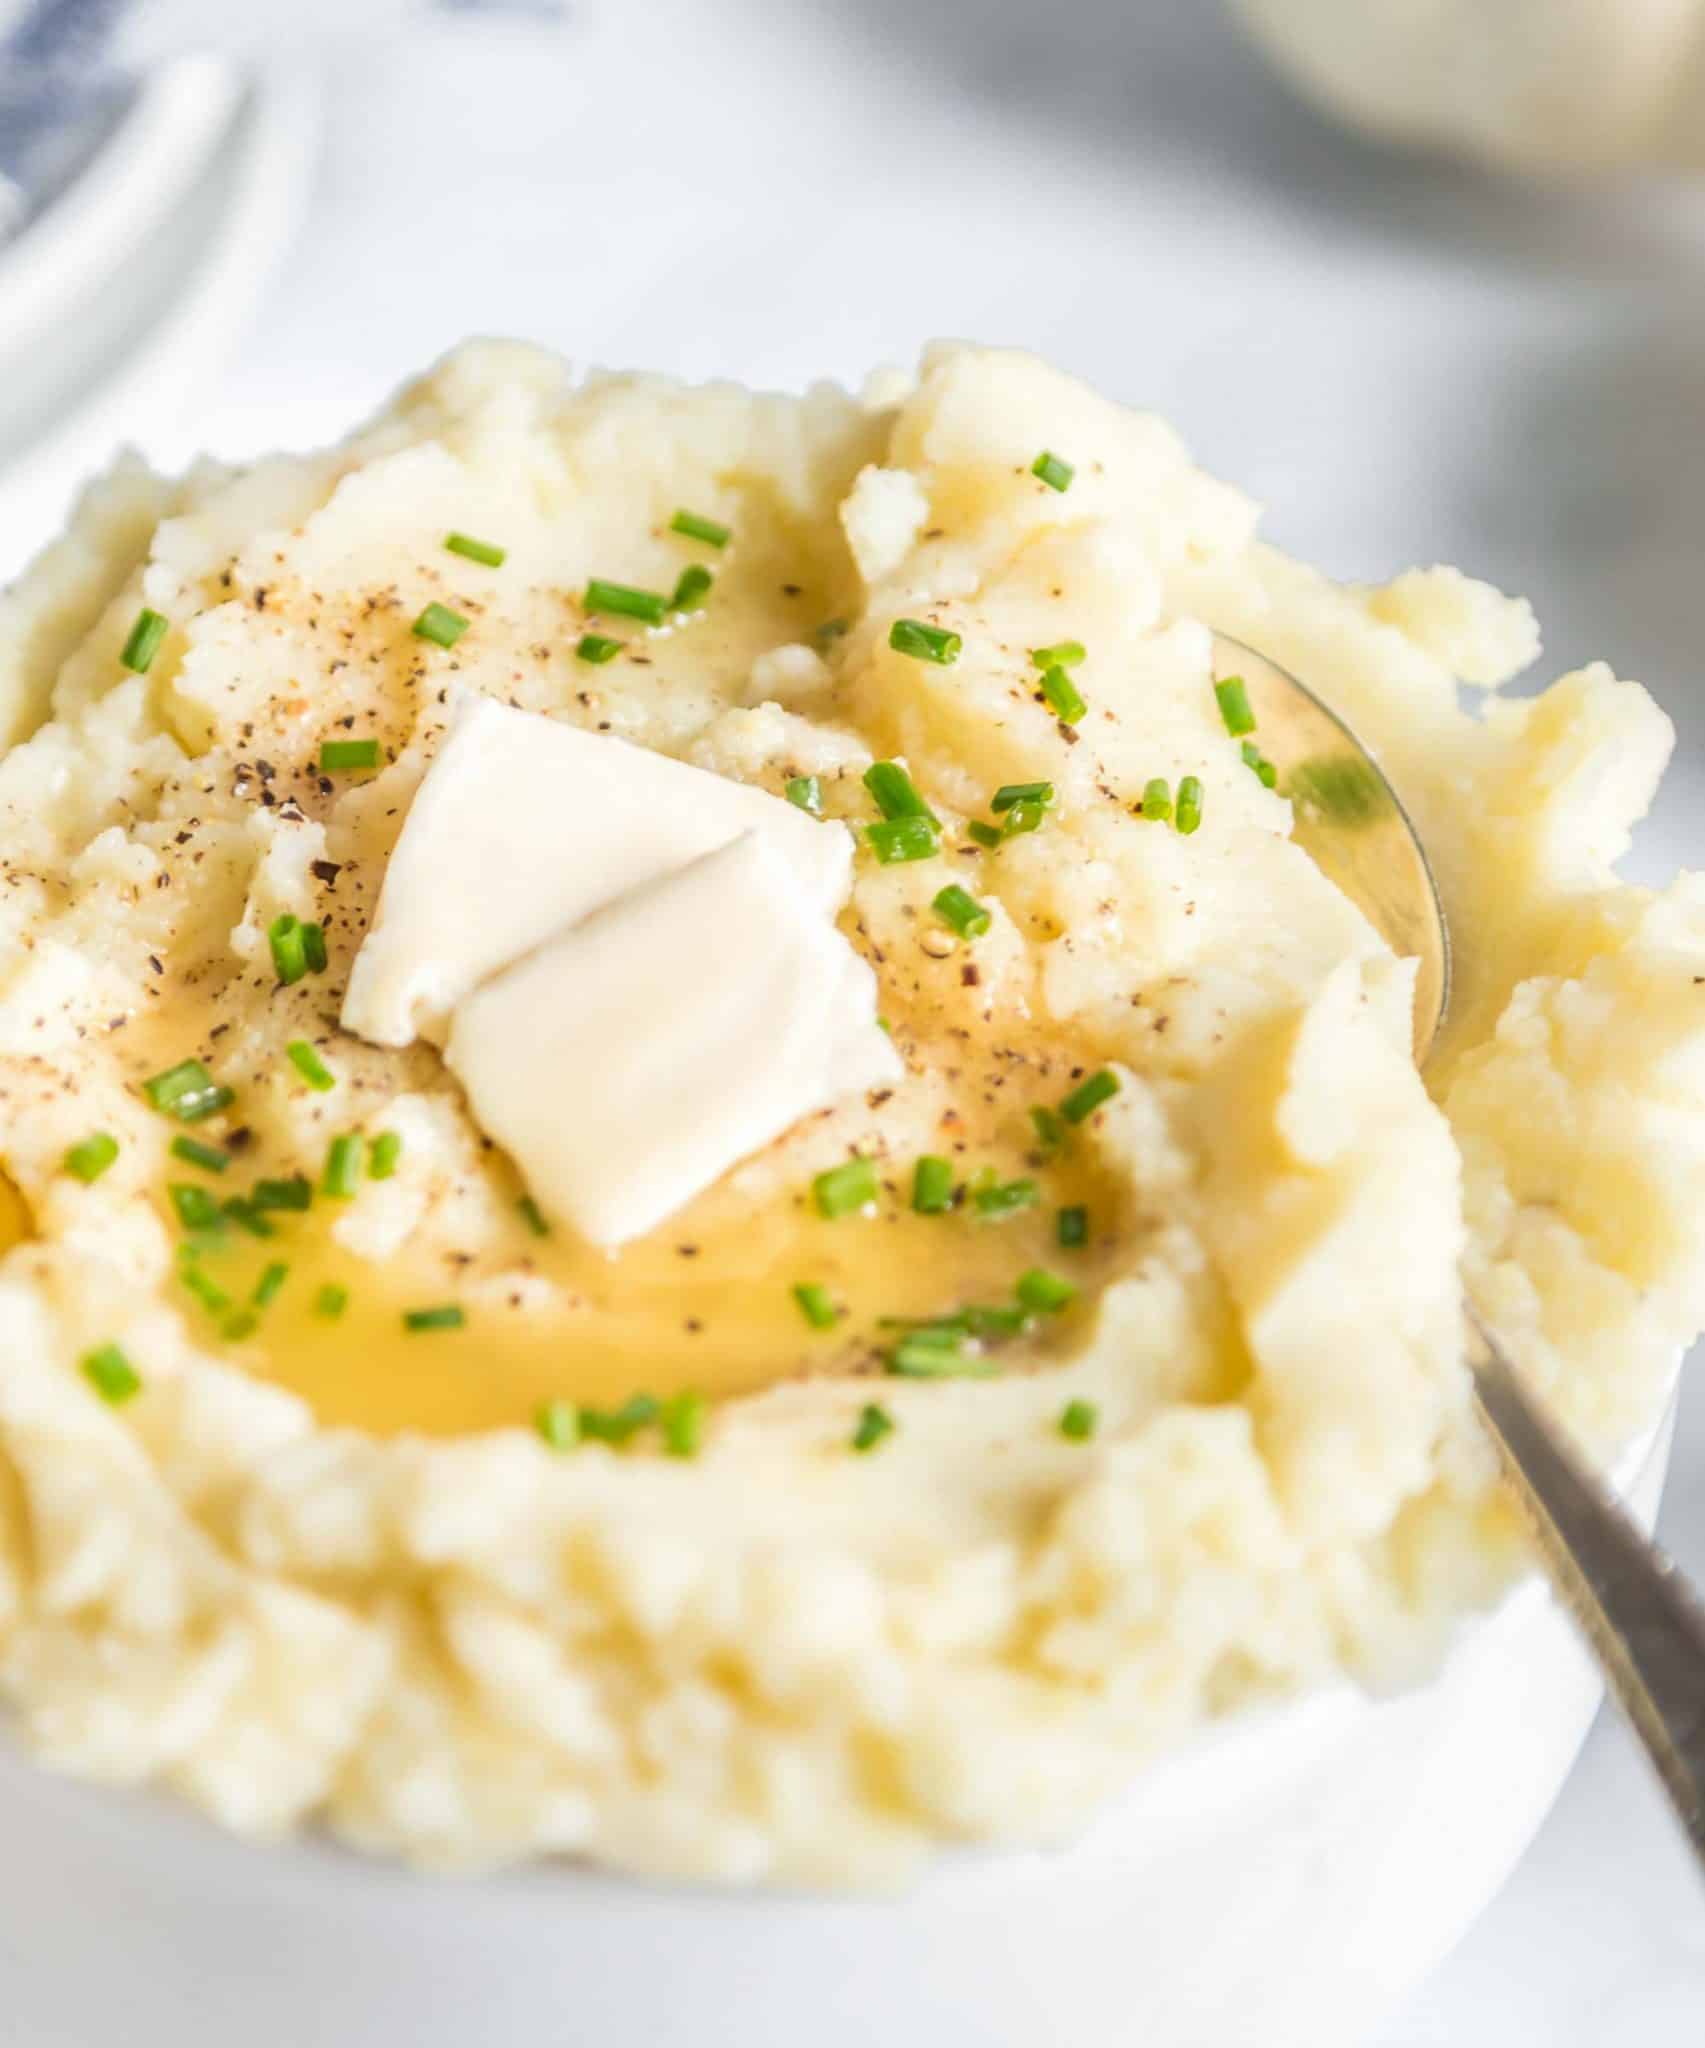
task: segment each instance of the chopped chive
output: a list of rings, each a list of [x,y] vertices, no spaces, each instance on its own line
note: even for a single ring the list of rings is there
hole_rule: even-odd
[[[1021,1306],[1038,1313],[1057,1314],[1069,1307],[1079,1291],[1073,1283],[1043,1268],[1032,1268],[1022,1274],[1014,1289]]]
[[[592,665],[606,665],[623,651],[625,643],[619,639],[599,634],[587,633],[582,635],[575,649],[576,659]]]
[[[653,626],[660,626],[665,622],[669,606],[668,599],[662,594],[595,578],[588,581],[583,602],[588,613],[631,617]]]
[[[169,621],[156,611],[144,606],[139,613],[119,655],[122,665],[136,673],[147,673],[169,630]]]
[[[404,1311],[402,1320],[405,1331],[412,1333],[458,1329],[464,1326],[466,1319],[464,1310],[460,1305],[451,1303]]]
[[[375,738],[329,740],[322,742],[318,764],[323,773],[353,772],[378,768],[381,756],[380,742]]]
[[[307,951],[303,925],[295,915],[285,913],[276,918],[269,927],[268,937],[275,974],[280,985],[289,986],[301,980],[308,972]]]
[[[1030,659],[1036,667],[1043,670],[1058,666],[1068,668],[1082,663],[1086,657],[1086,650],[1082,642],[1068,640],[1048,646],[1031,650]]]
[[[1090,1075],[1068,1094],[1059,1106],[1061,1115],[1071,1124],[1081,1124],[1100,1107],[1119,1093],[1121,1084],[1117,1076],[1105,1067]]]
[[[347,1199],[355,1195],[360,1180],[365,1149],[364,1141],[360,1133],[347,1133],[334,1138],[330,1144],[320,1186],[321,1193],[329,1197]]]
[[[452,532],[444,540],[446,550],[484,566],[499,567],[506,561],[507,549],[458,532]]]
[[[251,1235],[264,1240],[276,1234],[274,1226],[253,1201],[233,1196],[222,1204],[222,1213]]]
[[[347,1308],[349,1297],[348,1289],[340,1284],[326,1283],[317,1290],[314,1303],[314,1313],[325,1320],[338,1320]]]
[[[258,1309],[267,1307],[277,1295],[285,1283],[289,1273],[289,1266],[281,1261],[267,1264],[251,1296],[251,1305]]]
[[[911,619],[898,619],[891,626],[888,645],[895,651],[913,658],[944,666],[956,662],[962,650],[962,638],[958,633]]]
[[[226,1319],[221,1328],[221,1336],[228,1342],[239,1342],[252,1335],[257,1328],[259,1320],[257,1314],[252,1309],[242,1308]]]
[[[1031,1106],[1029,1115],[1039,1143],[1045,1151],[1052,1152],[1057,1150],[1064,1144],[1067,1134],[1063,1120],[1056,1110],[1042,1105]]]
[[[289,1042],[286,1047],[287,1057],[306,1084],[316,1092],[330,1092],[336,1085],[336,1077],[324,1063],[311,1043],[301,1038]]]
[[[1058,1212],[1056,1222],[1056,1238],[1060,1248],[1081,1249],[1089,1243],[1089,1213],[1087,1207],[1082,1205],[1063,1206]]]
[[[1034,832],[1039,829],[1045,817],[1046,807],[1041,801],[1024,797],[1011,804],[1003,816],[1003,838],[1010,838]]]
[[[987,850],[993,850],[999,847],[1003,839],[1003,834],[1000,829],[980,820],[970,820],[966,828],[968,835],[980,846]]]
[[[954,1174],[952,1165],[946,1158],[924,1154],[917,1161],[914,1168],[911,1204],[915,1213],[930,1215],[944,1214],[952,1210],[954,1194]]]
[[[1295,765],[1287,779],[1287,795],[1310,810],[1347,825],[1362,825],[1378,814],[1387,799],[1377,770],[1365,759],[1352,755],[1317,757]]]
[[[1214,683],[1214,691],[1226,730],[1232,737],[1240,737],[1256,730],[1256,720],[1249,701],[1245,680],[1240,676],[1233,676]]]
[[[325,971],[328,959],[323,927],[319,922],[304,922],[301,927],[305,961],[309,972],[318,973]]]
[[[200,1266],[193,1255],[191,1246],[182,1246],[179,1251],[192,1254],[187,1257],[180,1256],[178,1268],[180,1279],[187,1290],[213,1315],[222,1316],[231,1306],[231,1297]]]
[[[963,938],[971,939],[985,935],[993,923],[990,911],[969,894],[961,885],[954,883],[946,886],[932,898],[932,908],[941,919]]]
[[[821,784],[818,775],[791,777],[785,785],[786,800],[811,815],[819,818],[823,815]]]
[[[874,823],[864,828],[864,836],[880,863],[886,865],[912,862],[931,857],[938,852],[938,827],[927,817],[914,815]]]
[[[543,1441],[554,1450],[565,1451],[576,1447],[581,1440],[581,1416],[577,1405],[565,1399],[556,1399],[540,1405],[534,1413],[534,1428]]]
[[[437,600],[428,603],[413,623],[412,631],[414,635],[445,649],[452,648],[469,628],[469,620]]]
[[[711,572],[700,564],[693,564],[683,570],[676,584],[670,600],[670,608],[677,612],[691,611],[701,603],[713,586],[714,580]]]
[[[1002,785],[991,798],[990,809],[998,815],[1008,811],[1023,803],[1035,803],[1045,808],[1053,805],[1056,799],[1055,785],[1047,781],[1032,782]]]
[[[1037,1205],[1041,1196],[1036,1182],[1026,1177],[1007,1182],[995,1182],[972,1188],[972,1202],[978,1216],[992,1220],[999,1220]]]
[[[85,1354],[81,1361],[81,1369],[102,1399],[115,1406],[124,1404],[141,1390],[142,1380],[117,1343],[107,1343]]]
[[[550,1235],[550,1225],[531,1194],[523,1194],[517,1201],[517,1210],[533,1236],[543,1238]]]
[[[849,620],[837,617],[822,622],[812,630],[810,638],[820,647],[825,647],[836,640],[845,636],[849,630]]]
[[[1060,720],[1069,725],[1076,725],[1085,716],[1089,707],[1077,688],[1068,670],[1057,664],[1044,672],[1039,686],[1044,699]]]
[[[400,1133],[386,1129],[375,1136],[369,1149],[368,1166],[369,1177],[374,1180],[386,1180],[393,1176],[403,1149],[403,1139]]]
[[[262,1179],[257,1182],[249,1198],[249,1206],[256,1211],[275,1210],[304,1213],[310,1206],[312,1195],[311,1184],[305,1176],[297,1175],[288,1178]]]
[[[863,782],[887,821],[915,817],[924,819],[939,829],[939,822],[914,784],[907,769],[900,762],[889,760],[873,763],[863,776]]]
[[[1043,450],[1031,466],[1031,473],[1056,492],[1065,492],[1069,487],[1075,474],[1074,466],[1049,451]]]
[[[871,1403],[863,1406],[850,1441],[851,1450],[858,1453],[868,1453],[895,1429],[896,1425],[886,1410],[878,1404]]]
[[[826,1219],[832,1220],[863,1210],[874,1204],[878,1198],[879,1186],[875,1163],[868,1157],[856,1156],[817,1175],[812,1182],[814,1200],[819,1214]]]
[[[697,1455],[702,1445],[704,1428],[708,1413],[708,1403],[702,1394],[687,1390],[662,1405],[658,1418],[666,1456],[678,1458],[690,1458]]]
[[[218,1200],[205,1188],[197,1184],[173,1183],[168,1186],[168,1195],[179,1222],[187,1230],[216,1230],[221,1227],[222,1212]]]
[[[1169,782],[1164,778],[1156,777],[1146,783],[1139,813],[1147,820],[1163,822],[1172,816],[1172,802]]]
[[[1244,740],[1240,750],[1242,760],[1255,774],[1265,788],[1271,789],[1276,786],[1277,772],[1275,765],[1264,757],[1260,750],[1252,741]]]
[[[619,1409],[604,1411],[588,1408],[581,1411],[580,1423],[583,1436],[619,1447],[640,1430],[658,1419],[662,1406],[652,1395],[641,1393],[631,1397]]]
[[[1066,1404],[1061,1413],[1057,1425],[1061,1435],[1072,1441],[1085,1441],[1092,1437],[1098,1425],[1098,1409],[1094,1404],[1080,1399],[1074,1399]]]
[[[930,1333],[916,1332],[904,1338],[885,1358],[886,1371],[895,1376],[934,1379],[993,1376],[999,1369],[995,1363],[967,1345],[963,1339],[951,1344],[928,1340]]]
[[[110,1134],[101,1131],[69,1147],[63,1157],[64,1169],[85,1184],[92,1184],[100,1178],[117,1159],[120,1150],[117,1140]]]
[[[1179,783],[1174,827],[1180,834],[1188,835],[1197,830],[1201,822],[1203,794],[1202,784],[1196,776],[1185,776]]]
[[[197,1122],[226,1107],[234,1100],[234,1091],[215,1082],[206,1066],[198,1059],[190,1058],[146,1080],[142,1090],[153,1108],[184,1123]]]
[[[1023,1334],[1031,1326],[1031,1316],[1026,1309],[973,1304],[962,1312],[967,1327],[975,1337],[1000,1339]]]
[[[827,1287],[817,1283],[798,1283],[792,1289],[793,1296],[806,1320],[813,1328],[821,1330],[834,1327],[839,1320],[841,1313]]]
[[[670,522],[670,530],[685,537],[698,540],[718,549],[724,548],[731,537],[731,528],[704,516],[683,509],[677,509]]]

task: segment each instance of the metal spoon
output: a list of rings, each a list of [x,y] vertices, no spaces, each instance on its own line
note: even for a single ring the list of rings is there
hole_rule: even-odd
[[[1506,1353],[1469,1307],[1467,1352],[1479,1409],[1531,1526],[1554,1587],[1581,1627],[1608,1684],[1659,1773],[1697,1859],[1705,1867],[1705,1607],[1668,1555],[1645,1537],[1530,1396]],[[1214,679],[1242,676],[1257,720],[1255,742],[1278,771],[1280,789],[1293,798],[1296,840],[1401,956],[1418,959],[1414,1048],[1424,1065],[1450,1000],[1449,927],[1422,844],[1389,781],[1349,727],[1299,681],[1255,650],[1222,634],[1214,636]]]

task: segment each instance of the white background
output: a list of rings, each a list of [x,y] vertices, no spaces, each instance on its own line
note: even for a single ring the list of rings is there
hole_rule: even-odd
[[[1679,761],[1633,866],[1653,878],[1700,854],[1705,773],[1705,625],[1705,193],[1676,187],[1549,193],[1378,151],[1327,130],[1272,82],[1207,0],[586,0],[566,26],[492,18],[382,24],[346,9],[256,7],[243,20],[254,46],[323,80],[327,130],[307,215],[236,361],[183,420],[136,419],[134,433],[167,460],[203,444],[234,452],[332,437],[425,359],[473,329],[538,337],[582,360],[793,386],[822,373],[853,381],[941,332],[1031,345],[1128,401],[1170,414],[1206,461],[1268,503],[1270,536],[1340,575],[1381,579],[1408,563],[1452,560],[1535,599],[1547,632],[1546,675],[1601,653],[1649,685],[1677,720]],[[1705,2027],[1705,1901],[1626,1739],[1602,1722],[1547,1831],[1502,1898],[1380,2048],[1680,2048]],[[1686,1402],[1664,1530],[1685,1561],[1705,1574],[1705,1397]]]

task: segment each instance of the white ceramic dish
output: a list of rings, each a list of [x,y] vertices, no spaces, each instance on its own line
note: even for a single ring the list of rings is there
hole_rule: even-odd
[[[13,1751],[0,1752],[0,2038],[33,2048],[83,2048],[97,2040],[255,2043],[255,2048],[475,2048],[540,2040],[540,2013],[560,2014],[563,2039],[610,2048],[687,2048],[737,2038],[744,2048],[868,2048],[874,2040],[930,2041],[933,2048],[1113,2048],[1348,2048],[1366,2038],[1482,1910],[1532,1837],[1567,1774],[1600,1696],[1595,1674],[1545,1585],[1531,1578],[1465,1634],[1438,1679],[1420,1690],[1376,1703],[1345,1687],[1260,1718],[1245,1718],[1151,1772],[1077,1844],[1055,1853],[961,1856],[901,1898],[845,1901],[661,1889],[559,1868],[464,1884],[420,1879],[313,1843],[268,1851],[242,1847],[174,1808],[47,1778]],[[1618,1473],[1627,1496],[1649,1524],[1667,1465],[1673,1412]]]

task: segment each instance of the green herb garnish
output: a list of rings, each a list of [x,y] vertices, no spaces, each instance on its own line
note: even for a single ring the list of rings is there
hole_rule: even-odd
[[[110,1168],[119,1155],[119,1144],[112,1135],[101,1131],[69,1147],[63,1157],[64,1169],[84,1184],[93,1184]]]
[[[342,1316],[348,1305],[349,1295],[347,1287],[334,1283],[326,1283],[320,1287],[315,1296],[314,1313],[323,1319],[336,1320]]]
[[[595,578],[588,582],[584,599],[585,609],[590,613],[631,617],[653,626],[660,626],[665,623],[669,607],[668,599],[662,594]]]
[[[529,1194],[523,1194],[517,1199],[517,1209],[532,1235],[541,1239],[550,1235],[550,1226],[534,1198]]]
[[[850,1442],[851,1449],[858,1453],[868,1453],[895,1429],[896,1425],[886,1410],[878,1404],[870,1403],[862,1408]]]
[[[289,1266],[282,1262],[272,1262],[265,1268],[251,1296],[252,1307],[263,1309],[269,1305],[282,1288],[288,1278]]]
[[[414,635],[445,649],[451,649],[469,628],[469,620],[437,600],[428,603],[413,623],[412,631]]]
[[[1039,1188],[1034,1180],[1025,1177],[1004,1183],[992,1178],[973,1185],[971,1192],[972,1204],[978,1216],[988,1220],[1000,1220],[1036,1205],[1040,1199]]]
[[[144,607],[139,613],[120,653],[121,664],[135,673],[147,673],[169,630],[169,621],[157,611]]]
[[[806,1320],[812,1328],[821,1330],[833,1328],[840,1318],[840,1312],[828,1288],[818,1283],[798,1283],[792,1289],[793,1296]]]
[[[458,1329],[464,1326],[466,1320],[465,1311],[460,1305],[451,1303],[404,1311],[402,1319],[404,1330],[410,1334]]]
[[[1031,468],[1031,473],[1056,492],[1065,492],[1069,487],[1075,474],[1074,466],[1046,449],[1036,459]]]
[[[1086,650],[1083,643],[1069,640],[1045,647],[1031,650],[1030,659],[1037,668],[1044,670],[1057,666],[1068,668],[1082,663],[1086,658]]]
[[[1117,1076],[1110,1070],[1104,1068],[1088,1076],[1071,1091],[1060,1104],[1060,1113],[1068,1123],[1075,1125],[1083,1122],[1100,1107],[1119,1093],[1121,1084]]]
[[[1027,1309],[1040,1314],[1056,1314],[1064,1311],[1075,1300],[1078,1290],[1073,1283],[1043,1268],[1031,1268],[1019,1277],[1015,1291],[1020,1304]]]
[[[575,652],[577,659],[588,664],[601,665],[608,663],[621,653],[625,643],[618,639],[593,633],[585,633],[578,641]]]
[[[1076,725],[1086,714],[1089,708],[1066,667],[1055,665],[1044,672],[1039,686],[1044,699],[1059,719],[1068,725]]]
[[[168,1186],[168,1195],[179,1222],[184,1229],[194,1231],[218,1230],[222,1224],[222,1210],[217,1198],[205,1188],[195,1184],[173,1183]]]
[[[215,1082],[208,1069],[199,1059],[190,1058],[146,1080],[142,1090],[153,1108],[184,1123],[198,1122],[226,1107],[235,1099],[232,1089]]]
[[[1072,1441],[1085,1441],[1093,1436],[1098,1424],[1098,1410],[1094,1404],[1080,1399],[1074,1399],[1066,1404],[1059,1417],[1058,1428],[1061,1435]]]
[[[85,1354],[81,1361],[81,1369],[102,1399],[114,1406],[123,1405],[141,1390],[142,1380],[117,1343],[107,1343]]]
[[[943,921],[961,937],[971,939],[985,935],[992,925],[991,912],[968,893],[961,885],[954,883],[942,888],[932,900],[932,908]]]
[[[874,762],[863,776],[863,782],[887,821],[915,817],[924,819],[939,830],[939,822],[916,787],[906,768],[896,760]]]
[[[1146,785],[1139,812],[1145,820],[1164,822],[1171,818],[1172,812],[1170,785],[1165,778],[1156,777],[1149,780]]]
[[[713,588],[714,579],[710,571],[701,565],[693,564],[683,570],[676,584],[670,600],[670,608],[678,613],[694,610]]]
[[[371,1179],[381,1181],[393,1176],[403,1149],[402,1135],[392,1129],[376,1134],[370,1146],[368,1160],[368,1174]]]
[[[1256,719],[1249,701],[1245,680],[1239,675],[1215,682],[1214,689],[1219,708],[1227,733],[1233,737],[1240,737],[1256,730]]]
[[[934,856],[938,851],[938,829],[929,817],[913,815],[874,823],[864,828],[864,836],[880,863],[886,865],[912,862]]]
[[[704,516],[683,509],[677,509],[670,522],[670,530],[682,536],[700,541],[718,549],[724,548],[731,537],[731,528]]]
[[[456,555],[488,567],[501,567],[506,559],[507,549],[458,532],[451,532],[444,541],[445,548]]]
[[[257,1182],[249,1198],[249,1205],[257,1211],[274,1210],[304,1213],[311,1205],[312,1189],[309,1181],[303,1174],[287,1178],[262,1179]]]
[[[952,1165],[946,1158],[924,1154],[917,1161],[914,1168],[911,1202],[914,1212],[928,1215],[947,1214],[953,1207],[954,1189],[954,1174]]]
[[[1000,829],[981,820],[972,820],[967,823],[966,832],[979,846],[992,851],[1000,846],[1004,835]]]
[[[288,986],[301,980],[308,972],[307,949],[302,922],[294,915],[286,913],[276,918],[269,927],[268,937],[275,974],[279,985]]]
[[[687,1390],[663,1404],[658,1417],[665,1455],[677,1458],[695,1457],[702,1446],[704,1428],[708,1415],[708,1404],[704,1396]]]
[[[325,1196],[340,1199],[348,1199],[354,1196],[359,1186],[365,1150],[364,1138],[358,1133],[345,1133],[333,1139],[329,1147],[319,1190]]]
[[[875,1162],[868,1157],[857,1156],[817,1175],[811,1184],[818,1213],[831,1221],[862,1210],[876,1203],[880,1191]]]
[[[1072,1205],[1060,1208],[1056,1221],[1056,1238],[1060,1248],[1079,1249],[1086,1247],[1089,1239],[1089,1211],[1084,1205]]]
[[[895,651],[912,658],[943,666],[955,664],[962,650],[962,638],[958,633],[911,619],[898,619],[891,626],[888,645]]]
[[[316,1092],[330,1092],[336,1085],[336,1077],[324,1063],[311,1043],[302,1039],[289,1041],[286,1047],[287,1057],[305,1083]]]
[[[354,772],[375,769],[380,765],[381,751],[377,738],[330,740],[322,742],[318,764],[323,773]]]
[[[1203,788],[1199,778],[1185,775],[1179,783],[1174,827],[1180,834],[1188,836],[1199,828],[1202,814]]]
[[[543,1403],[534,1413],[534,1426],[539,1436],[554,1450],[565,1451],[575,1448],[580,1442],[582,1433],[580,1412],[575,1404],[563,1398]]]

